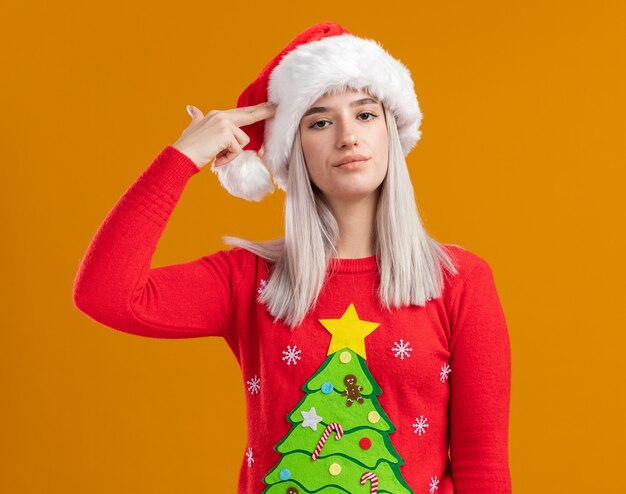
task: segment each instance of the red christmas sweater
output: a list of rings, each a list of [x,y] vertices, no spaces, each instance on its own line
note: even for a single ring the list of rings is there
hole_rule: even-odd
[[[442,297],[430,300],[424,307],[411,306],[389,312],[380,309],[376,296],[378,276],[375,256],[356,259],[331,259],[331,273],[314,309],[294,332],[274,319],[257,299],[268,277],[269,262],[242,248],[222,250],[189,262],[153,268],[150,262],[168,220],[190,178],[201,170],[184,154],[168,144],[123,195],[96,232],[81,263],[74,284],[74,303],[81,311],[102,324],[127,333],[156,338],[224,337],[240,366],[246,395],[248,439],[241,463],[238,487],[239,494],[320,492],[324,494],[386,493],[489,494],[512,492],[508,459],[508,434],[511,368],[508,330],[490,266],[482,258],[458,246],[444,244],[460,272],[455,276],[447,275]]]

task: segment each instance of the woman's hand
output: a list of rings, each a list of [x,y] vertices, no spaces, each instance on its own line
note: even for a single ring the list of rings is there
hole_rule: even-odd
[[[188,106],[192,121],[179,138],[172,146],[187,155],[200,169],[215,158],[215,166],[220,166],[229,162],[242,152],[243,148],[249,143],[250,139],[239,127],[249,125],[261,120],[273,117],[277,104],[266,102],[257,105],[226,110],[210,110],[205,117],[200,110],[193,106]]]

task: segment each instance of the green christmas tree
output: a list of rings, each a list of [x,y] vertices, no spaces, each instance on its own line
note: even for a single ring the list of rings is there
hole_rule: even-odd
[[[308,494],[320,491],[324,494],[349,494],[366,493],[414,494],[400,473],[400,467],[404,462],[388,438],[396,429],[376,399],[382,392],[366,365],[364,338],[377,327],[378,323],[359,320],[353,303],[340,318],[319,320],[333,336],[330,345],[327,358],[317,371],[301,388],[306,394],[286,418],[292,425],[289,433],[273,448],[283,456],[264,478],[264,483],[268,486],[262,494]]]

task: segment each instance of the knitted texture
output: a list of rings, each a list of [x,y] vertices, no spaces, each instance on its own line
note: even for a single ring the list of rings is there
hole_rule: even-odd
[[[408,307],[388,312],[381,310],[375,292],[379,280],[375,257],[331,260],[335,273],[328,280],[313,311],[293,333],[283,323],[276,323],[257,297],[267,281],[270,264],[252,253],[240,248],[219,251],[186,263],[152,268],[150,259],[187,182],[199,169],[187,156],[168,144],[122,196],[96,232],[81,263],[74,284],[74,302],[78,309],[102,324],[127,333],[155,338],[224,337],[240,366],[246,398],[248,439],[241,463],[238,487],[239,494],[259,494],[267,488],[264,478],[282,458],[275,446],[290,433],[292,425],[287,419],[305,394],[302,387],[316,373],[338,341],[328,329],[341,326],[340,319],[350,313],[368,333],[363,340],[364,363],[382,392],[377,400],[395,429],[388,437],[404,464],[398,465],[402,477],[414,493],[459,494],[491,494],[512,492],[508,460],[508,431],[511,370],[510,342],[506,323],[491,268],[484,259],[460,247],[444,244],[460,272],[455,276],[446,275],[446,286],[441,298],[431,300],[423,307]],[[327,484],[340,477],[341,464],[348,459],[338,455],[323,480]],[[321,435],[327,425],[320,409],[306,412],[307,421],[320,422],[317,432]],[[357,443],[356,450],[369,448],[377,438],[373,434]],[[298,468],[306,469],[310,457],[302,455]],[[350,408],[357,415],[364,405],[355,401]],[[266,492],[288,492],[280,482],[277,489]],[[380,475],[379,492],[386,492]],[[280,479],[289,477],[282,468]]]

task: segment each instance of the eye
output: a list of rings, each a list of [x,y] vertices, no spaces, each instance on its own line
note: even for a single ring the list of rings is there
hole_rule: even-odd
[[[373,118],[365,120],[363,121],[374,120],[372,119],[377,118],[377,116],[371,112],[363,112],[359,114],[359,118],[362,115],[369,115],[373,117]]]
[[[328,121],[324,120],[320,120],[311,124],[309,127],[310,128],[321,129],[326,127],[322,127],[318,126],[318,124],[323,123],[328,123]]]

